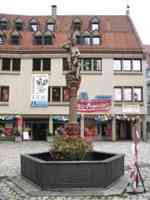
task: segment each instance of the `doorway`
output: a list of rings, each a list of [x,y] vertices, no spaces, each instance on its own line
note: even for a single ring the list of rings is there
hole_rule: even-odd
[[[47,132],[49,127],[48,124],[48,119],[28,119],[26,120],[25,121],[25,127],[27,127],[31,128],[32,132],[31,130],[32,136],[32,140],[34,140],[39,141],[37,140],[42,140],[46,141],[47,137]]]

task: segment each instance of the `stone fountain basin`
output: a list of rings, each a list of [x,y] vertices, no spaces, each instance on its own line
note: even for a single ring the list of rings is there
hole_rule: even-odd
[[[57,161],[51,160],[49,152],[42,152],[44,153],[25,154],[21,155],[21,175],[34,183],[39,186],[44,190],[48,190],[52,188],[73,188],[100,187],[105,188],[111,184],[124,174],[124,154],[118,154],[102,152],[92,152],[88,153],[86,159],[81,161]]]

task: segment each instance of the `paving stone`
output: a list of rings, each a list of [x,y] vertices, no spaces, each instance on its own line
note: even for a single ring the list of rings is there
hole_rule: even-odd
[[[45,142],[34,142],[28,141],[23,143],[5,142],[0,142],[0,200],[59,200],[103,200],[101,199],[110,200],[150,200],[150,161],[149,157],[150,143],[141,142],[139,146],[139,161],[141,173],[144,179],[145,186],[147,191],[146,193],[133,195],[129,194],[125,194],[121,195],[121,188],[120,191],[120,195],[115,196],[115,193],[111,193],[111,190],[108,190],[106,195],[100,191],[98,195],[94,195],[95,191],[91,194],[91,192],[86,193],[83,189],[77,196],[73,195],[73,191],[67,194],[61,194],[61,191],[57,192],[56,190],[54,196],[50,196],[50,192],[42,192],[38,197],[36,189],[35,194],[30,195],[24,190],[17,186],[14,181],[12,181],[13,177],[20,177],[20,154],[46,151],[50,149],[49,143]],[[131,142],[94,142],[93,145],[93,149],[99,151],[104,151],[117,153],[121,153],[125,154],[125,169],[127,169],[127,166],[130,160],[132,160],[133,156],[131,152],[131,148],[132,144]],[[34,186],[32,186],[28,183],[24,183],[24,187],[28,188],[28,191],[33,191]],[[128,176],[127,170],[124,175]],[[20,183],[18,178],[18,183]]]

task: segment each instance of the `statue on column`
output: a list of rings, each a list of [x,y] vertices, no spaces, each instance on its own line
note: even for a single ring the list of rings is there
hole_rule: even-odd
[[[80,52],[78,48],[76,46],[76,36],[74,32],[71,37],[69,42],[63,45],[63,48],[66,49],[69,54],[68,60],[69,70],[66,74],[66,83],[69,90],[70,96],[69,115],[69,122],[66,126],[65,131],[66,134],[71,135],[80,135],[80,129],[77,123],[77,92],[79,88],[81,80],[80,71],[80,65],[79,60]]]

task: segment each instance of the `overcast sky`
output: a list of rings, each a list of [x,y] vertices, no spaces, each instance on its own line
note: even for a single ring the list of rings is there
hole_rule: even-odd
[[[98,15],[124,15],[126,10],[126,8],[127,2],[130,6],[130,15],[135,26],[143,43],[146,44],[150,44],[150,27],[149,23],[150,17],[150,1],[148,0],[0,0],[0,13],[18,14],[33,15],[50,15],[51,13],[51,5],[57,5],[57,11],[58,15],[66,15],[77,14],[89,15],[93,14]]]

